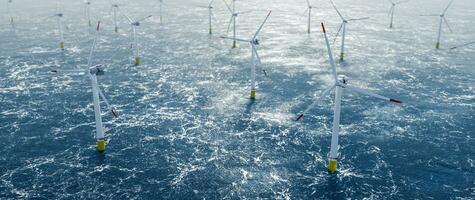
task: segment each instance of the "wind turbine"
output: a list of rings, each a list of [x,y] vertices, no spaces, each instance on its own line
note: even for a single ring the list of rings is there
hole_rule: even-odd
[[[214,1],[215,0],[211,0],[208,5],[209,6],[198,6],[202,8],[206,8],[208,9],[209,17],[209,35],[212,35],[212,22],[213,18],[217,21],[214,15],[212,9],[213,11],[213,7],[212,5]]]
[[[7,3],[7,13],[9,16],[10,20],[10,24],[13,28],[14,26],[14,19],[11,13],[10,8],[10,4],[14,3],[13,2],[12,0],[8,0]]]
[[[441,34],[442,30],[443,22],[445,23],[450,32],[453,32],[445,17],[445,15],[447,11],[452,4],[454,0],[451,0],[447,6],[445,8],[441,14],[423,15],[420,16],[439,16],[440,18],[439,22],[439,26],[437,34],[437,38],[436,49],[439,49],[440,47],[440,42]]]
[[[62,19],[64,15],[63,14],[63,13],[57,11],[55,15],[53,16],[57,17],[58,27],[59,32],[60,36],[60,49],[63,50],[64,50],[64,35],[63,24]]]
[[[308,22],[307,26],[308,25],[307,31],[310,35],[311,31],[311,16],[312,8],[313,8],[309,1],[310,0],[306,0],[308,8],[307,6],[307,8],[304,13],[304,14],[307,13],[308,13]]]
[[[162,7],[164,3],[163,0],[158,0],[159,2],[159,19],[161,24],[162,22],[162,17],[163,19],[162,14]]]
[[[151,15],[150,15],[139,20],[133,20],[128,16],[124,13],[124,16],[127,18],[131,25],[131,31],[132,43],[132,47],[136,49],[134,49],[135,55],[135,64],[136,66],[141,64],[140,51],[139,53],[137,34],[136,36],[136,28],[140,26],[141,22],[153,16]]]
[[[395,9],[397,5],[408,2],[409,0],[402,1],[396,2],[395,2],[392,0],[388,0],[391,4],[390,11],[389,9],[389,14],[388,14],[390,17],[390,23],[389,28],[393,28],[393,22]]]
[[[113,13],[113,18],[114,28],[114,32],[118,33],[118,28],[119,30],[117,17],[118,16],[119,8],[119,4],[115,3],[111,3],[111,10]]]
[[[335,5],[333,1],[330,1],[332,5],[338,14],[342,21],[342,22],[338,31],[335,37],[334,43],[335,42],[340,32],[341,31],[342,31],[341,46],[340,57],[340,61],[343,61],[344,59],[345,45],[346,29],[347,23],[351,21],[364,20],[369,19],[369,17],[360,18],[348,19],[348,20],[344,18]]]
[[[90,14],[90,7],[91,3],[90,0],[84,0],[85,8],[84,7],[85,11],[86,17],[88,21],[88,25],[89,27],[92,26]]]
[[[100,65],[92,66],[92,59],[96,44],[97,35],[99,31],[100,22],[98,22],[94,39],[93,44],[91,48],[88,60],[88,69],[84,70],[52,70],[51,72],[56,74],[60,73],[85,74],[90,78],[92,88],[94,109],[95,115],[97,148],[99,152],[104,152],[106,143],[105,140],[105,133],[104,128],[102,122],[102,116],[100,104],[100,99],[101,97],[114,117],[118,117],[117,113],[111,105],[110,105],[101,89],[99,88],[97,80],[97,76],[104,74],[104,70],[100,68]]]
[[[232,22],[233,28],[233,36],[232,38],[236,39],[236,19],[240,13],[241,14],[247,13],[252,11],[240,12],[236,12],[235,5],[235,1],[237,0],[232,0],[232,4],[231,6],[224,0],[223,0],[228,10],[231,14],[231,18],[230,18],[227,30],[228,33]],[[233,43],[232,48],[236,48],[236,40],[233,40]]]
[[[250,40],[241,39],[233,37],[220,37],[224,39],[229,39],[235,41],[245,42],[249,42],[250,43],[252,55],[251,56],[251,88],[250,99],[255,99],[256,97],[255,78],[256,80],[256,64],[261,64],[261,61],[259,56],[257,52],[257,46],[259,45],[258,34],[259,34],[270,15],[272,11],[271,12],[270,10],[265,19]],[[266,73],[265,70],[264,73]]]
[[[324,91],[318,99],[306,109],[303,113],[298,115],[295,121],[301,120],[307,112],[322,101],[325,97],[329,95],[331,91],[335,89],[335,103],[333,121],[331,144],[330,152],[328,156],[328,170],[331,174],[337,171],[337,161],[339,157],[338,152],[338,142],[340,121],[341,103],[342,94],[345,89],[357,93],[359,93],[394,103],[402,103],[400,100],[386,97],[352,86],[348,84],[348,80],[346,76],[342,75],[337,75],[337,73],[331,49],[325,29],[323,22],[321,24],[325,39],[328,53],[329,61],[332,69],[332,73],[334,81],[333,85]]]

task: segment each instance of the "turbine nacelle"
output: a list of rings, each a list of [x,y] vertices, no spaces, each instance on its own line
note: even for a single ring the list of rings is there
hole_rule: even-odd
[[[259,45],[259,39],[257,38],[254,39],[249,42],[254,45]]]
[[[89,69],[89,73],[92,75],[100,76],[105,74],[105,72],[102,67],[102,65],[98,65],[94,66]]]
[[[347,76],[343,75],[338,75],[338,76],[337,80],[336,85],[344,87],[347,83],[349,79],[348,78]]]
[[[140,22],[134,22],[130,24],[133,26],[140,26]]]
[[[62,13],[58,13],[54,15],[58,17],[63,17],[63,14]]]

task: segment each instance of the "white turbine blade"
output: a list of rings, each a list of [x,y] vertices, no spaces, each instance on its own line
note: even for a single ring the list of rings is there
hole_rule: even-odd
[[[82,70],[68,70],[54,69],[56,70],[52,70],[49,72],[58,74],[61,73],[85,73],[88,71]]]
[[[88,60],[88,68],[90,68],[92,64],[92,61],[93,53],[95,49],[97,38],[98,33],[100,28],[100,21],[99,21],[96,28],[96,33],[95,31],[94,37],[93,44],[91,48]]]
[[[309,1],[310,0],[306,0],[308,7],[311,7],[311,5]]]
[[[411,0],[407,0],[403,1],[401,1],[394,3],[397,5],[409,2]]]
[[[248,10],[250,11],[236,12],[236,14],[242,15],[240,14],[245,14],[253,12],[253,10]]]
[[[344,22],[342,23],[341,24],[338,30],[336,35],[335,36],[333,43],[335,43],[337,39],[337,38],[339,35],[340,31],[341,31],[344,24]]]
[[[214,1],[215,0],[211,0],[209,3],[209,7],[211,7]]]
[[[391,4],[395,3],[391,0],[388,0],[388,2],[390,2]]]
[[[444,14],[445,14],[454,1],[455,0],[451,0],[444,10],[443,13]]]
[[[338,80],[336,70],[331,49],[326,32],[323,21],[321,24],[323,33],[324,33],[325,40],[327,48],[329,59],[330,64],[332,69],[332,74],[336,83]]]
[[[221,23],[216,17],[214,14],[214,12],[211,12],[211,15],[214,20],[218,23],[220,24]]]
[[[300,114],[297,117],[295,121],[299,121],[299,120],[303,119],[304,115],[306,115],[308,111],[309,111],[323,100],[336,86],[335,84],[334,84],[323,92],[320,97],[309,106]]]
[[[227,0],[223,0],[223,1],[225,4],[228,10],[231,14],[234,14],[231,8],[227,2],[225,1]]]
[[[265,19],[260,26],[254,35],[252,39],[253,40],[257,37],[259,33],[268,19],[271,13],[272,13],[272,9],[267,15]]]
[[[102,91],[99,87],[100,86],[97,86],[97,90],[99,91],[100,96],[103,100],[107,106],[109,110],[112,113],[113,117],[118,118],[118,115],[114,108],[110,105],[108,101]]]
[[[388,13],[388,17],[391,16],[391,15],[394,10],[395,6],[392,5],[390,8],[390,9]]]
[[[357,18],[346,20],[349,21],[353,21],[366,20],[371,18],[368,17],[365,17],[361,18]]]
[[[136,22],[140,22],[150,18],[153,16],[151,15],[149,15],[147,16],[136,21]]]
[[[305,16],[309,10],[309,8],[308,8],[300,15]]]
[[[135,22],[126,14],[124,12],[123,14],[126,18],[131,24]]]
[[[268,76],[265,67],[263,67],[260,56],[259,55],[255,47],[254,46],[253,50],[256,56],[258,64],[262,69],[263,72],[265,76]]]
[[[474,42],[471,42],[457,46],[452,47],[451,49],[461,48],[462,47],[470,45],[475,44],[475,40]]]
[[[427,15],[418,15],[421,16],[441,16],[438,14],[429,14]]]
[[[245,42],[249,42],[251,41],[237,38],[229,37],[222,36],[219,38],[225,39],[238,41]]]
[[[330,1],[333,7],[336,11],[342,20],[345,21],[345,19],[339,11],[332,0]]]
[[[400,100],[386,97],[378,94],[367,91],[363,89],[348,85],[345,85],[345,88],[351,91],[352,91],[363,94],[377,98],[387,101],[389,101],[395,103],[403,103]]]
[[[228,34],[230,30],[231,26],[232,23],[234,19],[234,15],[231,15],[231,17],[228,24],[227,31],[226,33]]]
[[[443,20],[447,26],[450,32],[453,33],[452,29],[449,24],[446,18],[444,17],[443,16]]]

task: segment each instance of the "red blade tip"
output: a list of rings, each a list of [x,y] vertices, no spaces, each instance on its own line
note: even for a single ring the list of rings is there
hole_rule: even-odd
[[[402,103],[403,102],[397,99],[390,99],[390,102],[398,103]]]
[[[304,114],[300,114],[295,121],[298,121],[303,118]]]
[[[97,31],[99,31],[100,26],[100,22],[99,20],[96,28]]]
[[[324,33],[326,33],[325,26],[324,28],[324,24],[325,23],[321,22],[322,29]]]

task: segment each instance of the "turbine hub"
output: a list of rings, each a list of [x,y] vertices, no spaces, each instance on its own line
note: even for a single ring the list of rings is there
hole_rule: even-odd
[[[132,25],[135,26],[140,26],[140,22],[133,22]]]
[[[103,75],[104,75],[104,71],[105,72],[101,67],[101,65],[98,65],[91,67],[89,71],[90,73],[90,74],[98,76]]]
[[[56,16],[61,17],[63,17],[63,14],[62,13],[58,13],[57,15],[56,13]]]
[[[118,8],[119,6],[116,4],[112,4],[112,7],[114,7]]]
[[[259,39],[255,38],[257,39],[252,40],[251,43],[255,45],[259,45]]]
[[[344,85],[346,85],[348,81],[348,80],[347,76],[343,75],[338,75],[338,80],[339,84]]]

